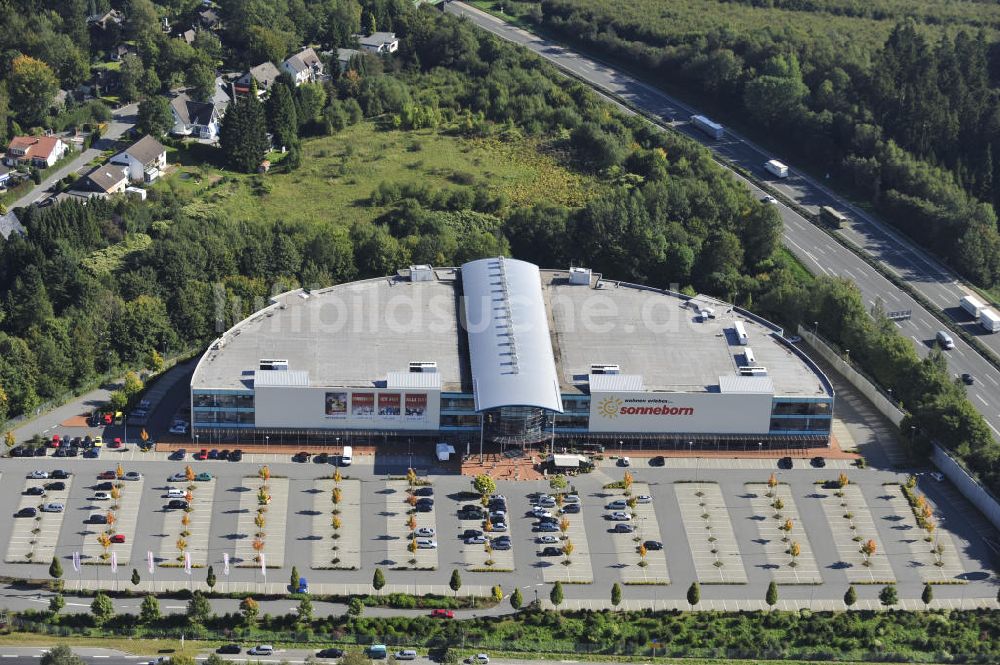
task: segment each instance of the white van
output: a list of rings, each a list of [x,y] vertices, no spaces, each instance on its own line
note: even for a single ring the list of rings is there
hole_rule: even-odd
[[[942,349],[949,350],[954,349],[955,345],[953,339],[947,332],[943,331],[938,331],[936,335],[936,339],[938,343]]]
[[[353,459],[353,450],[351,446],[344,446],[343,451],[340,458],[340,466],[351,466]]]
[[[169,487],[166,494],[167,498],[186,498],[186,492],[184,489],[176,487]]]

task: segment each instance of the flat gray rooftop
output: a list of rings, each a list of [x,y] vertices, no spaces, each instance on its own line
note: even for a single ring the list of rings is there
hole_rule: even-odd
[[[777,396],[822,396],[827,394],[820,379],[805,362],[772,335],[770,329],[734,312],[729,305],[713,302],[716,318],[697,323],[694,309],[688,308],[681,297],[604,280],[598,288],[568,284],[566,272],[543,271],[543,289],[550,317],[550,327],[562,392],[585,391],[587,377],[593,364],[619,364],[621,373],[642,375],[646,390],[695,392],[717,391],[720,375],[738,375],[740,365],[745,365],[744,348],[727,329],[737,320],[743,321],[757,365],[766,367]]]
[[[287,359],[289,370],[308,370],[310,386],[373,387],[391,371],[406,371],[410,362],[429,361],[437,363],[443,391],[472,391],[464,335],[458,335],[456,291],[452,280],[416,282],[395,278],[381,278],[340,285],[312,292],[306,299],[299,291],[278,296],[278,303],[256,313],[247,321],[227,332],[222,349],[210,349],[202,360],[192,380],[193,389],[243,389],[251,387],[252,371],[257,369],[260,359]]]

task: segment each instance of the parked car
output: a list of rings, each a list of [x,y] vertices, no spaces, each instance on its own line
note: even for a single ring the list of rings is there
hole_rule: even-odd
[[[481,536],[476,536],[464,539],[464,544],[469,545],[483,544],[487,542],[487,538],[483,535],[479,535]]]
[[[483,534],[483,531],[476,529],[467,529],[459,536],[464,539],[472,538],[484,535]]]
[[[943,482],[944,478],[943,474],[939,472],[930,472],[929,474],[932,478],[938,482]]]
[[[185,489],[177,487],[167,487],[166,498],[184,498],[187,493]]]
[[[565,513],[581,513],[581,504],[568,504],[563,507],[562,512]]]
[[[506,523],[501,521],[495,523],[491,522],[492,530],[495,532],[505,532],[509,529]]]
[[[326,452],[317,454],[313,458],[313,462],[317,464],[325,464],[329,462],[329,456]]]
[[[810,462],[812,466],[818,468],[822,468],[826,466],[825,459],[821,456],[817,456],[812,458]]]
[[[422,486],[424,487],[419,487],[414,490],[413,495],[420,497],[428,497],[433,496],[433,488],[429,486]]]
[[[484,653],[480,653],[466,659],[465,662],[474,665],[489,665],[490,660],[488,655]]]
[[[434,505],[434,499],[426,497],[422,497],[416,500],[416,505]]]
[[[168,501],[167,508],[172,510],[179,509],[186,509],[190,506],[187,501],[178,499]]]
[[[113,483],[109,481],[104,482],[95,484],[92,488],[96,491],[109,491],[113,489]]]
[[[327,648],[316,652],[315,656],[318,658],[341,658],[344,654],[344,650],[337,648]]]
[[[182,460],[186,457],[187,453],[186,449],[178,449],[174,451],[169,455],[169,459],[177,461],[178,460]]]
[[[263,655],[267,656],[272,655],[274,651],[274,647],[270,645],[258,645],[248,650],[248,655]]]
[[[37,516],[37,510],[32,507],[26,507],[21,509],[14,514],[14,517],[19,518],[32,518]]]
[[[540,506],[533,506],[530,512],[535,518],[552,517],[552,513],[548,510]]]
[[[103,501],[108,501],[112,499],[111,495],[107,492],[96,492],[92,500]]]
[[[609,520],[614,521],[627,521],[631,519],[631,516],[627,513],[623,511],[613,511],[607,515]]]
[[[229,456],[229,460],[233,462],[238,462],[242,460],[243,454],[242,449],[236,449],[231,452]]]
[[[48,472],[41,470],[34,470],[27,474],[27,479],[47,479],[49,476]]]
[[[114,470],[110,470],[101,473],[97,475],[97,480],[115,480],[117,476]]]
[[[574,504],[578,504],[581,502],[580,497],[576,494],[566,494],[563,498],[564,505]]]
[[[168,477],[167,480],[169,482],[187,482],[187,477],[185,473],[175,473]]]
[[[648,540],[643,543],[647,551],[658,551],[663,549],[663,545],[660,541]]]
[[[439,609],[433,609],[430,615],[433,618],[454,619],[454,612],[449,609]]]
[[[627,501],[623,499],[620,499],[609,502],[606,506],[606,510],[623,510],[628,507]]]
[[[789,469],[793,468],[793,461],[790,456],[786,456],[779,459],[778,464],[778,468],[785,469]]]
[[[99,513],[95,513],[88,516],[87,522],[93,524],[107,524],[107,515]]]
[[[615,525],[613,531],[616,533],[631,533],[635,530],[632,525],[623,523],[619,523]]]
[[[501,536],[501,537],[493,539],[491,543],[491,547],[495,550],[509,550],[513,547],[509,538],[505,536]]]
[[[481,520],[485,518],[485,512],[481,510],[471,511],[467,511],[463,510],[458,512],[458,516],[460,520]]]
[[[555,544],[559,542],[559,538],[557,536],[549,535],[544,535],[536,537],[536,542],[540,544]]]
[[[216,650],[216,653],[221,654],[241,654],[241,649],[240,645],[233,643],[229,644],[223,645]]]
[[[437,549],[437,543],[435,540],[428,538],[416,538],[417,547],[420,549]]]
[[[394,658],[397,660],[416,660],[417,656],[417,652],[414,650],[405,649],[403,650],[399,650],[393,654]]]
[[[551,508],[557,505],[554,497],[548,495],[544,495],[538,499],[537,504],[543,507],[547,508]]]
[[[652,497],[649,495],[639,495],[635,498],[638,504],[648,504],[652,502]]]
[[[308,593],[308,582],[306,577],[300,577],[297,585],[296,592],[301,594]]]
[[[305,451],[301,451],[292,456],[292,462],[302,463],[306,462],[310,459],[311,455],[310,453]]]
[[[111,536],[110,541],[111,543],[120,544],[125,544],[125,538],[124,534],[115,534]]]
[[[553,546],[549,546],[542,549],[539,555],[545,557],[561,556],[563,553],[561,549]]]
[[[66,488],[66,484],[60,480],[55,482],[48,483],[44,486],[47,491],[64,491]]]
[[[123,480],[130,481],[137,481],[142,479],[142,473],[135,471],[129,471],[124,474]]]
[[[208,449],[201,449],[199,452],[195,453],[193,457],[196,460],[203,461],[208,459]]]
[[[661,467],[665,466],[665,456],[653,456],[649,461],[649,465],[653,467]]]
[[[543,522],[535,524],[534,529],[537,532],[556,532],[560,530],[557,524],[546,522]]]
[[[46,492],[42,486],[33,486],[27,488],[23,493],[24,495],[33,496],[41,496]]]
[[[621,467],[631,467],[631,462],[629,456],[623,456],[618,459],[617,465]]]
[[[25,448],[20,446],[15,446],[10,449],[9,453],[10,457],[21,457],[25,456]]]
[[[433,509],[433,505],[425,503],[419,503],[414,506],[414,510],[417,512],[431,512]]]
[[[98,458],[100,454],[100,448],[89,448],[84,451],[83,456],[85,458]]]
[[[195,481],[202,482],[207,482],[212,480],[212,475],[207,472],[202,472],[197,474],[194,478]]]
[[[434,528],[430,527],[418,527],[414,532],[416,536],[421,537],[434,537],[436,534]]]

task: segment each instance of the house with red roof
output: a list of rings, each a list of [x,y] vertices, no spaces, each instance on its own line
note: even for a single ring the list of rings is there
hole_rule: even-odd
[[[59,137],[51,136],[15,136],[8,146],[4,161],[8,166],[29,165],[41,168],[50,167],[66,154],[68,147]]]

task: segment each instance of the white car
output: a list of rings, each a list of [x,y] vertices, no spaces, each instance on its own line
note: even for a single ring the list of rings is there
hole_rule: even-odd
[[[773,196],[769,195],[764,195],[760,200],[764,203],[773,204],[775,205],[779,202]]]
[[[133,481],[137,481],[142,479],[142,473],[135,471],[130,471],[125,473],[122,480]]]
[[[99,501],[104,501],[111,500],[111,495],[107,492],[98,492],[94,495],[93,499]]]
[[[548,518],[553,516],[551,512],[540,506],[534,506],[531,511],[532,515],[536,518],[540,518],[544,517]]]
[[[480,653],[466,659],[465,662],[472,665],[489,665],[490,660],[488,655],[484,653]]]
[[[494,494],[490,495],[490,500],[493,501],[497,501],[497,500],[506,502],[506,498],[505,495],[499,494]]]
[[[39,470],[35,470],[26,475],[28,479],[49,479],[49,472]]]
[[[939,472],[931,472],[929,475],[935,480],[938,482],[942,482],[944,478],[943,474]]]
[[[618,466],[625,467],[631,467],[631,462],[629,456],[624,456],[618,459]]]
[[[500,521],[492,524],[492,530],[496,532],[506,532],[508,529],[506,522]]]
[[[419,537],[434,537],[436,534],[435,529],[430,527],[421,527],[416,529],[414,533]]]
[[[65,507],[63,503],[51,502],[52,503],[47,503],[41,506],[41,510],[44,512],[52,512],[54,513],[63,512]]]
[[[274,651],[273,646],[269,645],[258,645],[248,650],[248,655],[272,655]]]
[[[648,495],[638,495],[636,498],[637,503],[642,504],[648,504],[652,502],[652,497]]]
[[[553,535],[543,535],[537,537],[536,542],[540,544],[555,544],[559,542],[558,537]]]
[[[187,493],[184,489],[176,487],[167,487],[166,498],[186,498]]]
[[[539,498],[538,505],[549,508],[556,506],[556,502],[554,497],[546,495]]]
[[[465,539],[465,544],[468,545],[483,544],[487,542],[487,538],[483,535],[473,536]]]
[[[631,519],[631,517],[628,513],[621,511],[615,511],[608,514],[608,519],[615,521],[627,521]]]
[[[437,549],[437,543],[435,540],[428,538],[416,538],[417,547],[420,549]]]

